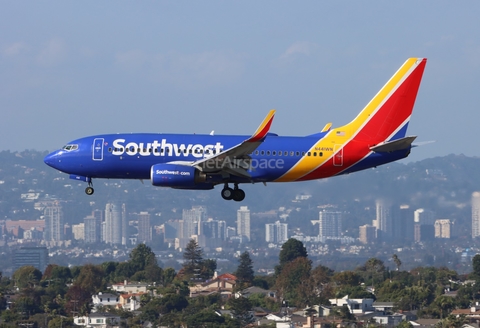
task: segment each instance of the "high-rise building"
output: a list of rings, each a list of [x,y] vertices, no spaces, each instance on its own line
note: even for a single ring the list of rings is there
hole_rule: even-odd
[[[415,223],[414,226],[414,241],[417,242],[431,241],[434,240],[435,236],[435,232],[434,225],[427,224],[423,225],[424,224]]]
[[[150,223],[150,214],[147,212],[140,212],[140,213],[136,215],[138,220],[138,235],[137,242],[142,243],[146,243],[151,242],[152,238],[152,229]]]
[[[122,244],[122,216],[120,208],[117,204],[111,203],[107,203],[105,211],[105,243],[110,244]]]
[[[435,221],[435,238],[447,238],[447,239],[451,238],[451,221],[447,219],[441,219]]]
[[[121,209],[122,207],[121,216],[121,221],[122,227],[121,236],[121,244],[123,245],[127,245],[128,237],[128,219],[127,215],[126,204],[122,204]]]
[[[391,212],[392,207],[389,201],[381,199],[376,201],[376,215],[375,226],[377,229],[377,237],[384,241],[391,240],[393,232],[392,215],[392,210]]]
[[[274,223],[264,225],[266,226],[266,242],[282,244],[288,240],[288,224],[284,223],[280,223],[280,221],[277,221]]]
[[[44,213],[45,221],[44,240],[48,242],[56,242],[64,240],[64,222],[62,206],[58,202],[49,206],[45,207]]]
[[[376,239],[376,227],[368,225],[364,225],[359,227],[359,241],[365,244],[371,243],[375,241]]]
[[[246,237],[249,242],[251,238],[250,231],[250,211],[247,206],[241,206],[239,210],[237,210],[237,235]]]
[[[182,235],[178,238],[183,238],[190,239],[194,235],[202,235],[202,222],[207,221],[207,210],[205,206],[193,206],[191,210],[184,209],[182,212]]]
[[[84,226],[85,232],[84,230],[85,243],[99,243],[102,239],[102,232],[101,228],[103,219],[103,212],[100,210],[94,210],[91,215],[84,218]]]
[[[476,237],[480,236],[480,192],[477,191],[472,193],[471,205],[472,207],[472,238],[476,238]]]
[[[414,213],[412,209],[407,205],[402,205],[398,207],[392,207],[392,237],[391,241],[399,243],[412,242],[414,239]]]
[[[49,263],[48,251],[46,247],[21,247],[15,251],[13,261],[13,267],[14,271],[18,270],[21,266],[33,266],[42,272],[44,272]]]
[[[76,240],[84,240],[85,235],[84,234],[85,230],[84,223],[79,223],[81,224],[74,225],[72,226],[72,230],[73,238]]]
[[[435,223],[435,212],[432,211],[427,209],[421,208],[414,211],[414,222],[415,224],[426,225],[432,225],[432,227]]]
[[[328,211],[324,210],[319,212],[319,237],[340,237],[342,229],[341,224],[342,213],[335,211]]]

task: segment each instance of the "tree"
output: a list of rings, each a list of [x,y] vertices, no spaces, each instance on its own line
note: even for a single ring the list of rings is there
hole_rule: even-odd
[[[311,261],[304,257],[299,257],[294,260],[286,264],[280,273],[277,277],[275,286],[282,298],[297,306],[304,306],[307,304],[313,304],[314,297],[316,297],[316,292],[312,285],[310,278],[311,274]]]
[[[400,269],[400,267],[402,263],[398,257],[397,254],[393,254],[392,258],[396,266],[396,271],[399,271]]]
[[[91,294],[99,291],[105,288],[104,272],[101,266],[96,266],[92,264],[88,264],[81,267],[80,272],[78,276],[74,281],[74,285],[81,287],[84,290]]]
[[[480,281],[480,254],[478,254],[473,257],[472,262],[473,271],[471,275],[472,275],[472,278],[478,281],[479,279]]]
[[[91,293],[87,290],[75,284],[70,287],[65,296],[66,303],[65,304],[65,308],[66,312],[70,315],[70,314],[75,315],[79,313],[82,314],[86,314],[90,312]]]
[[[184,259],[183,270],[184,275],[189,276],[193,276],[200,273],[201,266],[203,261],[203,250],[199,246],[197,242],[192,238],[188,243],[185,249],[183,256]]]
[[[141,243],[134,248],[129,255],[130,259],[129,262],[133,271],[136,272],[145,270],[146,267],[150,265],[157,265],[156,257],[151,248],[147,246],[143,243]]]
[[[32,266],[24,266],[15,271],[13,275],[13,279],[18,287],[21,288],[32,287],[38,284],[42,276],[42,274],[39,270]]]
[[[237,298],[231,297],[227,303],[231,310],[234,317],[238,322],[240,327],[244,327],[248,325],[254,321],[254,319],[251,313],[252,305],[248,298],[242,297]]]
[[[253,283],[254,277],[253,262],[250,257],[249,253],[246,250],[245,252],[241,254],[239,260],[239,264],[236,271],[234,273],[238,280],[239,285],[243,288],[249,286]]]
[[[176,273],[174,269],[172,268],[166,268],[163,272],[163,285],[166,286],[170,284],[175,279]]]
[[[288,241],[283,244],[279,256],[279,265],[275,267],[276,275],[278,275],[286,264],[294,260],[299,257],[307,258],[308,254],[306,249],[302,242],[291,237]]]
[[[212,259],[206,259],[202,261],[201,266],[200,273],[200,277],[204,280],[206,280],[212,277],[213,277],[214,274],[217,268],[217,264],[216,260]]]

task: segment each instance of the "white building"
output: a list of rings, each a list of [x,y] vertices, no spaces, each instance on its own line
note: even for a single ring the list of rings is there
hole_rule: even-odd
[[[121,208],[117,204],[111,203],[107,203],[105,211],[105,243],[110,244],[122,244],[122,228],[123,226],[122,221],[122,217]]]
[[[119,302],[119,296],[114,294],[108,293],[101,293],[101,292],[96,295],[92,295],[92,301],[94,309],[95,309],[101,306],[111,306],[115,307]]]
[[[275,223],[267,224],[265,225],[266,229],[266,236],[265,238],[266,242],[271,243],[275,243],[282,244],[288,240],[288,224],[284,223],[280,223],[280,221],[276,221]]]
[[[480,192],[474,192],[472,195],[472,238],[476,238],[476,237],[480,236]]]
[[[342,229],[341,221],[342,217],[342,213],[337,211],[328,211],[324,210],[319,212],[319,237],[340,237]]]
[[[329,300],[331,305],[341,307],[345,305],[347,305],[348,308],[351,314],[362,314],[369,311],[374,311],[374,309],[373,304],[374,300],[370,298],[364,299],[349,299],[347,295],[340,299],[331,299]]]
[[[120,322],[120,316],[108,313],[92,313],[86,316],[74,317],[74,324],[79,326],[92,327],[105,328],[107,327],[118,326]]]
[[[75,240],[84,240],[84,231],[85,233],[84,223],[79,223],[81,224],[72,225],[72,230],[73,236]]]
[[[59,203],[55,203],[50,206],[45,207],[44,213],[45,221],[45,229],[44,231],[45,241],[49,242],[54,241],[52,242],[64,241],[64,217],[62,207]]]
[[[239,210],[237,212],[237,234],[238,236],[242,236],[246,237],[249,242],[251,238],[250,231],[250,211],[247,206],[241,206]]]

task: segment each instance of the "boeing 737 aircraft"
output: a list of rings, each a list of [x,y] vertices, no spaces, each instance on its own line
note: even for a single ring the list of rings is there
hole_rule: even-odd
[[[91,195],[94,191],[92,181],[97,178],[116,179],[150,179],[154,186],[183,189],[207,190],[223,184],[221,195],[225,200],[243,201],[245,193],[238,185],[242,183],[293,182],[325,178],[355,172],[405,158],[409,155],[415,136],[405,136],[426,63],[426,58],[409,58],[357,116],[348,124],[332,129],[329,122],[320,132],[303,137],[279,136],[269,132],[275,113],[272,109],[252,136],[228,135],[203,135],[130,133],[99,135],[74,140],[62,148],[47,155],[44,160],[46,164],[60,171],[70,174],[70,178],[87,182],[86,194]]]

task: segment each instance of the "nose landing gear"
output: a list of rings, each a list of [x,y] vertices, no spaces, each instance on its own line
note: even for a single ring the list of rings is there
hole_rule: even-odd
[[[238,188],[238,184],[235,184],[234,189],[230,188],[227,183],[226,183],[224,187],[221,192],[221,195],[223,199],[228,200],[233,200],[238,202],[244,200],[245,196],[245,192],[241,189]]]
[[[88,195],[92,195],[94,192],[93,184],[90,178],[89,178],[87,182],[88,182],[88,186],[85,190],[85,193]]]

